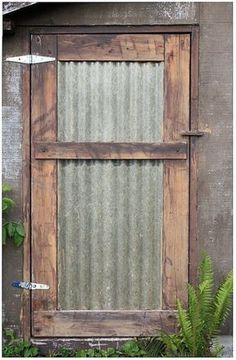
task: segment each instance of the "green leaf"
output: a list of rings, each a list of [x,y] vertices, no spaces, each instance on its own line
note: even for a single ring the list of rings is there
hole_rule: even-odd
[[[106,348],[108,349],[104,350],[104,357],[115,357],[116,355],[116,350],[113,348]]]
[[[4,336],[8,338],[8,341],[12,341],[16,339],[15,333],[13,329],[8,328],[4,330]]]
[[[25,233],[23,224],[19,223],[17,224],[15,229],[17,233],[23,237],[25,236]]]
[[[123,345],[121,349],[124,354],[125,355],[130,356],[134,356],[139,355],[140,350],[138,345],[137,342],[133,341],[129,341],[127,342]]]
[[[2,192],[11,192],[12,190],[12,189],[11,185],[10,185],[6,183],[2,185]]]
[[[6,226],[3,226],[2,229],[2,244],[5,245],[6,243],[7,237],[7,233]]]
[[[38,355],[39,351],[39,349],[30,345],[30,346],[25,349],[24,352],[24,357],[36,357]]]
[[[7,231],[8,235],[10,238],[14,236],[15,230],[15,224],[11,222],[9,222],[6,227],[7,227]]]
[[[14,205],[15,207],[15,203],[12,199],[5,197],[3,198],[2,199],[2,211],[5,212],[12,208]]]
[[[15,232],[13,237],[13,241],[14,243],[17,247],[21,246],[24,240],[24,237],[22,236],[16,232]]]
[[[75,352],[75,357],[86,357],[87,352],[85,351],[87,350],[82,349]]]

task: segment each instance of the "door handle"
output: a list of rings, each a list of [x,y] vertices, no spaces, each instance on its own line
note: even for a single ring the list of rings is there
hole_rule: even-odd
[[[184,131],[180,133],[182,136],[186,136],[193,137],[191,136],[199,137],[203,136],[205,133],[204,131],[196,130],[186,130],[188,131]]]

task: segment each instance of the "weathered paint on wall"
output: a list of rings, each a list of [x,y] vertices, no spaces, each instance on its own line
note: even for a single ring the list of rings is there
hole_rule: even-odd
[[[103,25],[107,25],[111,24],[116,25],[138,25],[169,24],[192,24],[198,22],[198,4],[189,2],[188,3],[180,2],[156,2],[144,3],[140,2],[134,3],[129,3],[110,2],[106,3],[73,3],[69,4],[63,3],[48,4],[46,12],[42,4],[37,4],[37,11],[26,11],[26,16],[22,20],[22,15],[16,16],[16,23],[18,22],[28,25]]]
[[[199,128],[208,131],[208,135],[199,140],[199,163],[198,182],[199,186],[198,229],[199,249],[206,249],[213,258],[215,265],[218,284],[226,272],[232,268],[232,3],[203,3],[132,3],[46,4],[34,5],[31,9],[21,10],[21,15],[14,14],[16,25],[54,25],[131,24],[135,25],[152,24],[200,24],[200,123]],[[21,251],[8,246],[4,250],[4,257],[3,302],[6,316],[4,325],[16,325],[16,329],[20,329],[20,303],[19,292],[9,286],[9,282],[14,278],[21,278],[22,264]],[[12,143],[8,140],[4,140],[5,173],[4,178],[14,183],[18,196],[21,182],[20,150],[17,144],[15,162],[6,160],[11,152]],[[4,56],[15,56],[22,53],[20,47],[22,43],[18,36],[19,29],[17,26],[15,35],[4,38]],[[5,106],[12,106],[11,94],[6,91],[7,78],[4,71],[3,78],[3,97]],[[15,115],[15,139],[19,139],[21,131],[18,123],[20,115]],[[3,117],[3,126],[5,134],[10,133],[11,120]],[[224,332],[228,333],[232,332],[232,319],[227,322]],[[19,84],[19,98],[21,98],[21,88]],[[20,106],[15,110],[20,114]],[[20,214],[19,208],[16,214]]]

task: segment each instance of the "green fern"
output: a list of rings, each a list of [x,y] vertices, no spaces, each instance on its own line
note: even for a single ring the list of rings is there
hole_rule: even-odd
[[[189,318],[191,323],[192,331],[192,353],[195,354],[199,353],[200,350],[201,352],[201,343],[200,343],[202,324],[203,326],[203,321],[201,320],[200,311],[200,307],[199,300],[197,294],[195,290],[191,284],[187,284],[188,294],[188,310]]]
[[[156,337],[140,339],[138,341],[140,348],[144,350],[148,355],[148,357],[161,357],[165,355],[166,347],[163,341],[158,336]]]
[[[204,256],[201,263],[199,267],[199,285],[197,289],[197,296],[199,304],[200,317],[202,322],[202,326],[208,328],[209,324],[207,323],[210,321],[213,311],[212,303],[213,293],[214,278],[212,261],[211,259],[208,255],[204,255]]]
[[[223,283],[221,285],[216,293],[213,305],[214,312],[213,313],[213,317],[210,328],[211,334],[213,336],[217,335],[219,333],[220,327],[225,321],[227,317],[229,314],[232,304],[232,297],[231,295],[233,291],[233,276],[232,272],[230,272]]]
[[[222,325],[229,314],[232,304],[233,280],[232,272],[227,276],[214,295],[213,291],[214,279],[212,262],[209,256],[205,254],[199,267],[199,285],[195,288],[190,284],[187,285],[188,295],[188,310],[184,309],[179,300],[177,301],[178,324],[179,330],[178,334],[167,334],[163,333],[158,337],[153,340],[146,341],[145,348],[147,355],[154,356],[160,356],[160,348],[162,349],[161,356],[176,357],[218,357],[222,351],[223,347],[216,343],[215,337],[219,332]]]
[[[179,300],[177,298],[177,302],[178,320],[180,328],[180,333],[183,340],[190,352],[193,348],[193,340],[192,325],[187,312],[182,306]]]

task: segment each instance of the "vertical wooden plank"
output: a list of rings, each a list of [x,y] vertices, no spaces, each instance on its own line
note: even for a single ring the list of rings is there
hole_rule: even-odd
[[[30,206],[30,132],[30,68],[26,65],[22,71],[22,145],[22,212],[25,235],[23,246],[23,280],[30,280]],[[22,335],[24,339],[30,339],[30,292],[23,289],[22,294],[21,320],[22,322]],[[25,53],[28,53],[30,48],[30,41],[27,31],[22,33],[22,41]]]
[[[197,238],[197,151],[196,144],[197,138],[193,137],[190,140],[190,153],[189,155],[190,159],[190,221],[189,225],[190,229],[189,233],[190,237],[189,242],[189,279],[192,284],[196,285],[197,278],[198,260],[199,252]],[[190,126],[191,130],[198,130],[198,111],[199,101],[198,86],[199,58],[199,27],[194,27],[191,34],[191,85],[190,122]]]
[[[189,171],[188,160],[184,161],[175,160],[165,161],[164,172],[164,219],[163,250],[163,309],[170,309],[175,308],[177,298],[181,299],[185,305],[187,303],[186,283],[188,282],[188,226],[189,204]],[[189,79],[190,57],[190,37],[187,33],[182,35],[166,35],[165,40],[165,92],[164,141],[177,140],[181,139],[180,132],[189,128]]]
[[[47,63],[32,65],[31,79],[32,89],[31,94],[32,142],[31,144],[32,150],[32,250],[32,282],[45,283],[50,286],[50,290],[38,291],[32,292],[32,307],[33,311],[37,310],[56,309],[57,303],[57,287],[56,254],[57,244],[56,240],[57,236],[57,194],[56,196],[57,185],[56,160],[35,160],[33,157],[33,145],[35,141],[56,141],[56,134],[57,130],[56,121],[56,62],[51,62]],[[50,35],[32,35],[32,54],[36,54],[56,57],[56,36]]]

